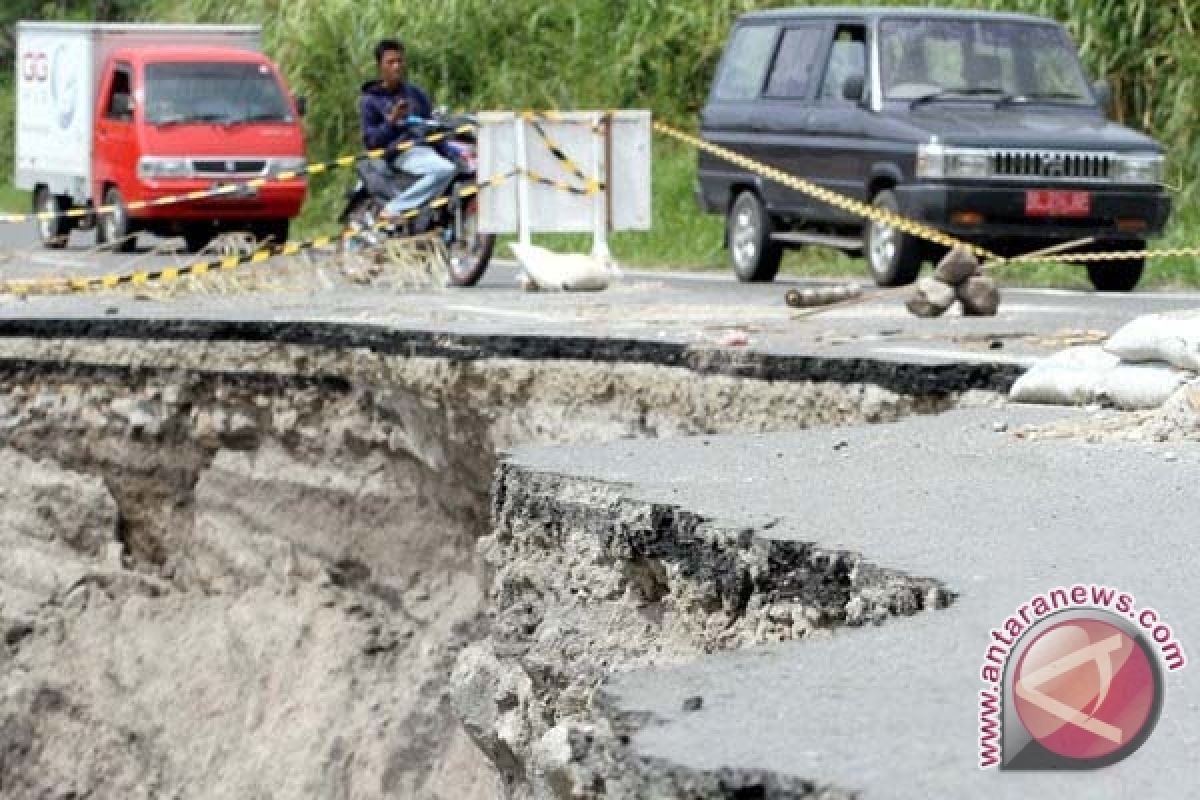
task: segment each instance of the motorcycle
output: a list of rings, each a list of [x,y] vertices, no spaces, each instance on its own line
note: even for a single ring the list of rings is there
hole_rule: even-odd
[[[475,285],[483,275],[492,257],[496,238],[494,234],[483,234],[478,231],[478,192],[462,197],[462,190],[474,187],[477,181],[477,140],[473,131],[459,131],[462,127],[476,124],[475,118],[469,115],[449,116],[435,112],[434,117],[415,124],[412,129],[417,137],[446,132],[445,145],[457,167],[457,173],[441,197],[448,201],[436,208],[423,208],[419,217],[396,224],[379,225],[379,214],[390,200],[420,178],[396,168],[399,156],[388,159],[361,159],[356,166],[356,180],[346,194],[346,203],[338,219],[341,225],[359,231],[349,242],[357,245],[378,245],[387,237],[407,237],[423,231],[438,230],[445,243],[449,258],[448,269],[450,283],[455,286],[466,287]]]

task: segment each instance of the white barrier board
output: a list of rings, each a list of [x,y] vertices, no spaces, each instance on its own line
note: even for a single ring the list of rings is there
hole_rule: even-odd
[[[561,112],[550,118],[537,121],[549,138],[588,178],[605,182],[605,160],[611,153],[611,169],[607,171],[609,196],[602,192],[590,196],[575,194],[527,180],[520,174],[480,194],[480,228],[486,233],[516,233],[519,229],[521,180],[528,194],[528,218],[523,221],[528,232],[542,233],[596,232],[598,219],[608,219],[607,230],[648,230],[651,226],[651,114],[647,111],[611,111],[611,141],[604,142],[604,134],[593,131],[593,122],[605,112]],[[554,155],[531,121],[514,112],[484,112],[479,115],[479,176],[481,180],[518,169],[522,165],[517,146],[517,138],[524,138],[525,168],[546,178],[583,188],[587,185]]]

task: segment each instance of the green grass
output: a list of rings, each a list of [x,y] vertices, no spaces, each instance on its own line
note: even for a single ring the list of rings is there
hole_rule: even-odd
[[[23,213],[29,212],[31,208],[31,200],[30,193],[16,188],[10,184],[1,184],[0,189],[0,212]]]

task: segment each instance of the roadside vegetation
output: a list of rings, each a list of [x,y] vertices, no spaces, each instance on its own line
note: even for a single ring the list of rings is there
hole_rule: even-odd
[[[692,130],[732,20],[750,9],[808,3],[737,0],[556,0],[449,0],[435,4],[397,4],[390,0],[112,0],[101,4],[109,18],[186,22],[256,22],[265,24],[267,51],[282,65],[294,90],[308,98],[310,157],[318,161],[358,149],[356,102],[359,85],[374,74],[371,46],[383,36],[400,36],[408,45],[413,79],[431,89],[436,101],[457,109],[524,108],[645,108],[672,123]],[[949,0],[936,3],[882,1],[886,5],[942,5],[1029,12],[1065,21],[1080,47],[1090,75],[1111,82],[1115,119],[1152,133],[1172,148],[1168,176],[1177,200],[1173,226],[1158,246],[1200,245],[1200,102],[1200,50],[1195,45],[1200,18],[1200,0],[1106,2],[1102,0]],[[630,263],[724,267],[720,219],[700,214],[693,196],[695,154],[657,137],[654,152],[654,230],[616,235],[611,243],[617,258]],[[318,180],[297,232],[328,230],[349,175],[343,171]],[[786,269],[813,274],[864,274],[862,263],[818,249],[790,256]],[[1152,261],[1144,285],[1200,285],[1198,260],[1177,258]],[[1026,267],[1007,273],[1008,281],[1086,287],[1088,283],[1079,267]],[[0,87],[0,182],[8,183],[11,157],[11,92]],[[65,13],[92,0],[12,1]],[[540,237],[547,243],[578,249],[587,237]],[[0,15],[0,24],[17,17],[7,7]]]

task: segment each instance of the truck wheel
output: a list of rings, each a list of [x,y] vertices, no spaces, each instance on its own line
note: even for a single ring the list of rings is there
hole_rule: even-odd
[[[884,223],[872,220],[864,227],[864,252],[874,280],[878,286],[887,287],[907,285],[916,280],[924,259],[924,249],[921,241]],[[900,207],[895,193],[890,190],[883,190],[874,196],[873,206],[899,214]]]
[[[212,228],[208,226],[189,226],[184,228],[182,234],[185,244],[185,248],[187,252],[193,254],[200,253],[216,237],[216,231]]]
[[[1095,289],[1099,291],[1126,292],[1133,290],[1139,282],[1143,274],[1145,266],[1145,257],[1114,260],[1086,262],[1089,279]],[[1102,242],[1092,244],[1088,249],[1094,252],[1109,252],[1140,251],[1145,249],[1145,242],[1141,241],[1131,242]]]
[[[771,282],[777,275],[783,255],[783,247],[771,239],[773,225],[766,209],[757,194],[749,190],[743,190],[736,198],[730,210],[727,221],[729,245],[733,269],[741,282]]]
[[[61,215],[66,211],[67,204],[62,197],[54,194],[47,187],[43,186],[36,190],[33,202],[33,212],[40,214],[44,213],[57,215],[51,218],[37,220],[39,237],[43,246],[50,249],[62,249],[68,244],[71,227],[71,221]]]
[[[128,253],[135,249],[137,242],[135,231],[131,226],[126,208],[120,193],[115,187],[109,187],[104,194],[103,203],[105,207],[114,206],[114,210],[100,214],[97,226],[97,245],[111,245],[114,252]]]
[[[253,224],[251,231],[257,240],[259,246],[277,246],[282,245],[288,241],[290,227],[288,219],[276,219]]]

